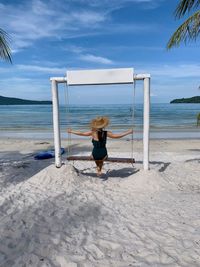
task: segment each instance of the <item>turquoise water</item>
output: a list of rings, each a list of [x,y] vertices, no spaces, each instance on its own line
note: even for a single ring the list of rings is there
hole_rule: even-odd
[[[52,115],[52,106],[46,105],[28,105],[26,106],[0,106],[0,135],[12,137],[20,136],[25,137],[52,137],[53,128]],[[152,104],[151,109],[150,128],[152,137],[160,138],[164,137],[165,138],[196,138],[200,137],[200,128],[196,128],[196,119],[197,115],[200,111],[200,104]],[[132,123],[132,109],[130,105],[122,105],[92,105],[70,106],[69,111],[68,112],[64,106],[60,106],[60,118],[61,132],[64,133],[66,128],[70,127],[76,129],[84,130],[88,129],[90,120],[96,116],[100,115],[109,117],[111,122],[109,128],[114,131],[120,131],[131,127]],[[142,136],[143,118],[143,104],[136,104],[134,111],[134,126],[136,133],[136,137],[141,138]]]

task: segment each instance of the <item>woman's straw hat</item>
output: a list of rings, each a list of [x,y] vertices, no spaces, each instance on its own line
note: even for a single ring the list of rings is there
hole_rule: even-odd
[[[90,126],[91,124],[91,128],[101,129],[102,128],[106,127],[109,123],[109,118],[107,117],[96,117],[96,118],[92,120]]]

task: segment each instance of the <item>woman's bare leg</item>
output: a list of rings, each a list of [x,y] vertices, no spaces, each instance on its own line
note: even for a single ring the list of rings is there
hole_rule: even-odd
[[[102,165],[102,161],[101,160],[97,160],[95,161],[97,168],[97,174],[99,177],[102,173],[101,174]]]
[[[108,156],[107,155],[101,160],[94,160],[96,164],[97,168],[97,175],[100,176],[102,175],[102,168],[104,163],[104,159],[105,161]],[[91,157],[93,158],[92,154]]]
[[[99,164],[100,174],[102,174],[102,168],[104,163],[103,159]]]

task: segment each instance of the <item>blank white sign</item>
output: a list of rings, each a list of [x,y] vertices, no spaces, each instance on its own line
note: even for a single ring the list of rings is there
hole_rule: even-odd
[[[116,69],[107,69],[87,70],[79,70],[67,71],[67,81],[68,85],[91,85],[112,84],[128,84],[133,83],[133,79],[134,69],[132,68],[120,68]]]

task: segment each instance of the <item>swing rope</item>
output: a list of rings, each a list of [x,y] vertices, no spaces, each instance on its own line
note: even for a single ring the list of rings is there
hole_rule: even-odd
[[[69,103],[70,105],[69,98],[69,86],[67,82],[65,84],[65,91],[64,89],[65,93],[65,104],[66,118],[68,122],[69,127],[70,125],[70,108]],[[67,155],[69,158],[71,151],[71,133],[67,133]]]
[[[131,128],[133,131],[131,137],[131,158],[133,161],[134,157],[134,130],[135,114],[135,97],[136,85],[136,81],[134,81],[133,92],[133,97],[131,111],[132,111],[131,118],[131,126],[132,124]]]

